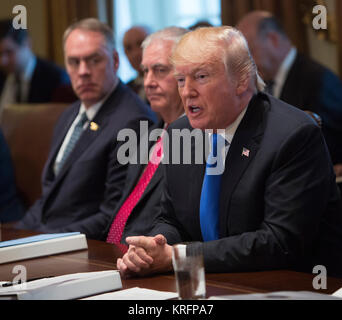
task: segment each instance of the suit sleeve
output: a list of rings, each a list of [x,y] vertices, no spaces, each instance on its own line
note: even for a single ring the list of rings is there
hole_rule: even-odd
[[[264,191],[264,218],[258,229],[218,240],[204,243],[204,255],[206,272],[234,272],[296,268],[305,264],[312,255],[315,248],[323,213],[326,211],[332,190],[334,183],[334,177],[324,141],[318,127],[306,124],[293,133],[279,148],[273,159],[270,171],[266,176]]]

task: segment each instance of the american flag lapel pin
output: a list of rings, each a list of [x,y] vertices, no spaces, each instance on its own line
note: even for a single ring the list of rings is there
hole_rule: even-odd
[[[242,156],[247,157],[247,159],[250,155],[250,150],[246,148],[243,148],[242,152]]]

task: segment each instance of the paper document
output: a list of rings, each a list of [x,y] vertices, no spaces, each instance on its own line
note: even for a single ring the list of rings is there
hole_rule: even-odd
[[[0,242],[0,248],[25,244],[42,241],[54,239],[71,236],[80,234],[80,232],[75,232],[71,233],[67,233],[49,234],[42,234],[34,236],[23,238],[13,240],[5,241]]]
[[[285,291],[281,292],[275,292],[255,294],[231,295],[217,296],[213,296],[208,299],[210,300],[339,300],[339,298],[326,294],[322,294],[313,292],[305,291]]]
[[[338,290],[332,294],[332,296],[340,298],[342,298],[342,288]]]
[[[90,297],[81,300],[165,300],[177,298],[178,294],[174,292],[167,292],[148,289],[136,287],[132,288],[109,293]]]
[[[116,270],[111,270],[107,271],[71,274],[49,278],[45,278],[7,287],[0,287],[0,300],[2,296],[16,295],[18,299],[29,300],[58,300],[75,299],[85,297],[115,290],[123,288],[119,272]]]
[[[85,250],[88,248],[86,236],[77,232],[73,233],[47,234],[42,234],[30,237],[23,238],[7,241],[0,242],[0,264],[29,259],[50,255],[53,255],[68,252],[81,250]]]

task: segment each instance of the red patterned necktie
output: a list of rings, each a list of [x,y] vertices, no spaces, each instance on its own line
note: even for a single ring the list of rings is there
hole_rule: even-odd
[[[130,214],[135,206],[138,202],[158,167],[162,157],[163,149],[162,138],[159,138],[154,148],[152,156],[145,169],[137,184],[129,196],[121,207],[114,220],[109,231],[106,242],[116,244],[120,244],[121,239],[126,222]]]

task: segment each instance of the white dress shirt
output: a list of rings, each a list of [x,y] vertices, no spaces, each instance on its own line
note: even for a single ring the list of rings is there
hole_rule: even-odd
[[[292,47],[285,59],[283,61],[275,77],[274,82],[273,92],[273,96],[277,98],[280,98],[281,93],[288,74],[295,60],[297,55],[297,51],[296,48]]]

